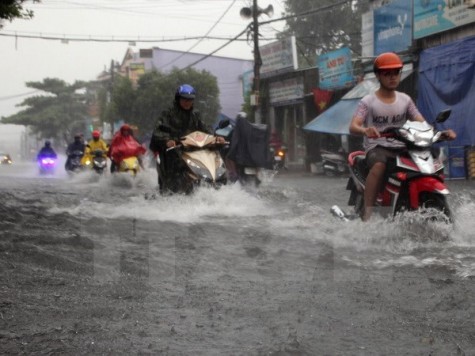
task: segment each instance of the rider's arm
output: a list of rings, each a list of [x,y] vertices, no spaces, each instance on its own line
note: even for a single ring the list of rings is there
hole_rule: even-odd
[[[370,137],[380,137],[380,134],[378,130],[374,127],[365,127],[364,124],[364,120],[362,117],[358,116],[354,116],[351,122],[349,130],[351,134]]]
[[[350,124],[349,130],[351,134],[370,137],[380,137],[379,131],[375,127],[369,126],[371,127],[366,127],[364,123],[369,109],[366,103],[360,101]]]

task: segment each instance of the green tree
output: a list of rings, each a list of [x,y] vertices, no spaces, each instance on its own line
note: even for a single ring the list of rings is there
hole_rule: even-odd
[[[34,133],[38,134],[41,138],[61,138],[66,142],[69,140],[73,132],[84,130],[87,123],[87,110],[90,99],[86,89],[87,85],[85,82],[77,81],[73,84],[69,85],[62,80],[54,78],[47,78],[40,82],[27,82],[25,86],[45,92],[45,95],[37,95],[26,99],[18,106],[26,108],[19,112],[8,117],[2,117],[2,123],[16,124],[21,125],[30,126]]]
[[[11,21],[16,18],[31,19],[34,14],[32,10],[24,9],[22,4],[27,0],[2,0],[0,3],[0,29],[2,26],[2,20],[7,20]],[[39,0],[33,0],[33,3],[39,3]]]
[[[369,6],[367,1],[355,0],[346,2],[331,0],[321,0],[317,2],[313,0],[285,0],[285,8],[288,15],[308,14],[289,18],[286,21],[286,27],[281,36],[286,37],[292,35],[296,35],[298,52],[302,60],[298,62],[303,66],[315,66],[316,53],[323,53],[335,50],[345,46],[349,47],[357,57],[361,55],[361,17],[364,12],[368,11]]]
[[[132,83],[129,78],[126,77],[116,76],[112,85],[112,91],[110,97],[109,96],[107,88],[100,90],[98,96],[98,100],[101,106],[101,120],[112,124],[117,121],[122,120],[126,122],[130,122],[134,121],[134,108],[136,97],[136,92],[133,87]]]
[[[138,126],[142,134],[147,133],[152,131],[162,111],[166,110],[173,103],[176,88],[180,85],[186,83],[192,85],[197,92],[194,106],[196,110],[200,111],[203,119],[208,125],[212,125],[215,121],[220,110],[219,97],[219,91],[216,77],[204,70],[200,71],[191,68],[184,70],[175,69],[166,74],[156,71],[147,72],[139,79],[137,88],[134,94],[130,94],[130,87],[121,86],[121,91],[113,91],[113,96],[111,100],[118,117],[124,118],[127,122]],[[135,101],[133,107],[130,105],[131,100]],[[118,99],[120,92],[123,99]],[[128,100],[124,96],[129,96]],[[117,105],[120,101],[121,105]]]

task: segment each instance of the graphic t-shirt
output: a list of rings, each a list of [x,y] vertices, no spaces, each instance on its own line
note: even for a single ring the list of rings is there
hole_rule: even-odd
[[[391,103],[384,103],[377,97],[375,93],[367,95],[361,99],[356,109],[355,116],[362,117],[364,121],[364,127],[374,126],[380,132],[388,128],[395,127],[400,127],[408,120],[412,120],[421,115],[411,98],[407,94],[396,91],[396,95],[395,100]],[[377,146],[381,146],[391,148],[405,148],[404,143],[394,139],[381,137],[379,138],[369,138],[364,136],[364,147],[366,152]]]

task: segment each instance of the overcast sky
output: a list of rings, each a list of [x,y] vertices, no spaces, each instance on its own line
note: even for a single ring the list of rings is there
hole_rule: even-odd
[[[94,80],[99,73],[110,65],[111,60],[121,62],[126,51],[129,46],[129,42],[114,42],[110,40],[136,40],[136,49],[156,47],[186,51],[192,47],[191,52],[207,54],[226,44],[227,40],[182,40],[187,37],[203,36],[211,30],[208,36],[232,38],[244,30],[250,20],[243,20],[239,14],[241,8],[252,4],[252,0],[51,0],[44,0],[39,4],[26,3],[25,7],[33,10],[35,14],[33,19],[4,22],[4,27],[0,31],[0,67],[2,82],[0,89],[0,117],[13,114],[22,109],[15,106],[31,93],[32,89],[25,86],[26,81],[41,81],[45,78],[59,78],[70,84],[77,80]],[[221,56],[252,59],[252,44],[245,41],[236,41],[214,54]],[[284,20],[259,28],[263,38],[275,38],[276,30],[283,30]],[[259,0],[259,6],[265,8],[271,3],[274,7],[274,19],[281,17],[284,6],[284,0]],[[51,37],[69,39],[67,44],[59,40],[50,40],[35,38],[26,38],[23,36],[40,37]],[[141,40],[160,40],[155,42],[139,42]],[[73,41],[72,39],[91,39],[87,41]],[[260,21],[269,20],[263,14]],[[92,40],[104,40],[107,42],[98,42]],[[171,39],[180,41],[162,41]],[[261,44],[269,43],[263,40]]]

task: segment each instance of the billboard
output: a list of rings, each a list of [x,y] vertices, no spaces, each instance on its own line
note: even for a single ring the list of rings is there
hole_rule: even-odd
[[[317,65],[319,72],[319,83],[318,87],[325,90],[349,87],[353,85],[355,81],[353,74],[351,51],[347,46],[340,49],[320,55],[317,60]]]
[[[473,1],[459,0],[422,0],[418,1],[414,1],[414,38],[416,39],[421,38],[440,32],[452,29],[470,23],[475,22],[475,6]]]
[[[412,43],[412,2],[405,0],[396,0],[387,5],[374,10],[374,55],[378,55],[385,52],[400,52],[408,49]]]

